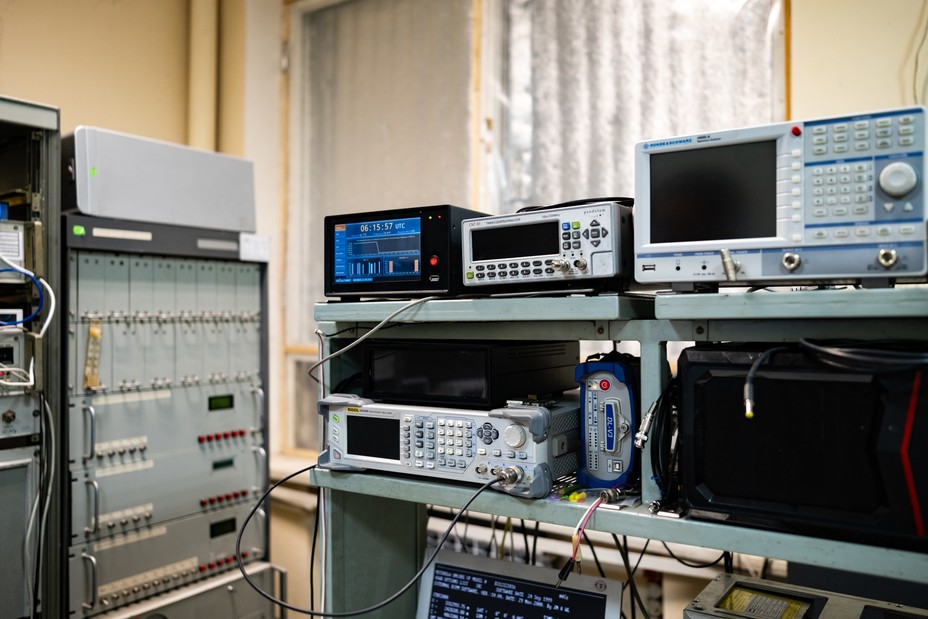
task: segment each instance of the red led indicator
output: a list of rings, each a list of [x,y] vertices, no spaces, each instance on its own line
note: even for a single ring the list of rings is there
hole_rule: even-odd
[[[439,262],[439,258],[437,256],[433,255],[434,256],[431,256],[429,260],[429,264],[433,267],[437,266]]]
[[[801,127],[797,126],[793,126],[791,129],[791,133],[795,136],[799,137],[802,133]]]
[[[608,379],[602,379],[599,384],[600,389],[604,391],[608,390],[611,385]]]

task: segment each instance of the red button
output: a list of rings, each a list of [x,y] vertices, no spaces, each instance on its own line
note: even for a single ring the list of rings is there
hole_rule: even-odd
[[[201,499],[200,502],[201,507],[205,507],[208,505],[208,501],[205,499]]]
[[[799,137],[802,133],[801,127],[797,126],[793,126],[791,129],[791,133],[795,136]]]
[[[202,572],[206,572],[208,568],[207,569],[207,565],[200,565],[199,567],[199,571]]]
[[[433,267],[437,266],[439,262],[439,257],[434,255],[429,258],[429,264]]]
[[[216,498],[219,503],[221,503],[224,501],[224,497],[221,495],[219,496],[216,497]]]
[[[229,432],[225,432],[223,436],[224,436],[225,439],[227,439],[231,438],[231,433]]]
[[[207,440],[205,436],[201,435],[199,436],[198,437],[198,442],[202,444],[203,443]]]
[[[233,557],[230,556],[225,558],[225,563],[228,564],[232,564],[234,560]]]
[[[215,440],[217,440],[217,441],[222,439],[222,434],[217,432],[214,436]]]
[[[209,499],[209,503],[212,504],[216,504],[217,501],[215,497],[210,497]]]
[[[227,493],[225,496],[226,500],[227,500],[231,501],[233,498],[233,494],[231,493]]]
[[[206,438],[206,441],[211,442],[215,439],[214,438],[212,435],[208,435],[204,438]]]
[[[210,569],[215,569],[217,565],[215,562],[210,562],[208,565]]]
[[[248,558],[249,554],[248,551],[243,551],[242,550],[241,555],[243,559]]]
[[[608,390],[611,385],[608,379],[602,379],[599,384],[600,389],[604,391]]]

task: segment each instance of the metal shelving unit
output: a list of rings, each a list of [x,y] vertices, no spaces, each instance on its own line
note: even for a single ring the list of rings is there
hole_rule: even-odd
[[[878,290],[819,290],[691,295],[657,295],[654,299],[630,296],[437,300],[418,305],[393,318],[405,326],[378,332],[377,337],[430,338],[469,337],[519,339],[566,339],[640,342],[641,348],[642,398],[645,407],[660,395],[667,341],[750,341],[783,342],[805,337],[911,338],[928,332],[928,288],[908,287]],[[327,608],[334,611],[355,609],[385,598],[414,574],[421,556],[425,503],[458,508],[472,495],[474,487],[399,478],[369,473],[339,473],[314,469],[310,481],[324,489],[327,534],[326,581]],[[650,458],[642,454],[642,506],[620,510],[603,507],[593,514],[591,529],[753,554],[833,568],[871,573],[928,584],[928,555],[891,549],[652,514],[647,506],[660,496],[651,479]],[[477,511],[572,526],[580,519],[584,506],[545,500],[527,500],[488,490],[471,507]],[[353,338],[406,304],[395,301],[316,304],[315,316],[323,332]],[[407,595],[399,604],[414,605],[413,596]]]

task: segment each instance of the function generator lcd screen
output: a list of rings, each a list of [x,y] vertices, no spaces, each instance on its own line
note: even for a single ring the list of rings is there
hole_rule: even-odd
[[[534,256],[557,255],[560,251],[560,222],[555,219],[548,221],[517,226],[478,228],[471,231],[472,251],[472,260],[498,260]]]
[[[402,281],[418,281],[421,277],[421,222],[418,217],[335,224],[333,249],[334,281],[338,284]]]
[[[439,563],[435,567],[427,611],[419,614],[430,619],[461,618],[482,618],[509,617],[523,619],[572,619],[577,618],[602,619],[606,617],[607,595],[546,584],[496,573],[474,570],[467,568]]]
[[[381,418],[356,415],[347,415],[347,452],[353,455],[387,459],[399,461],[400,457],[400,444],[399,437],[400,425],[399,420],[390,418]]]
[[[650,243],[663,243],[776,237],[776,140],[764,141],[662,153],[650,155]]]

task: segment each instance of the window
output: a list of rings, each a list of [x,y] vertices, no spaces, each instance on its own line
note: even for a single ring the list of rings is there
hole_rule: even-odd
[[[513,0],[507,3],[505,82],[508,102],[503,146],[507,184],[502,190],[506,213],[530,204],[548,204],[575,199],[606,196],[634,196],[634,143],[643,139],[768,123],[783,119],[785,82],[782,8],[778,0],[641,0],[562,2],[556,0]]]
[[[772,122],[784,116],[783,8],[777,0],[613,0],[574,2],[552,0],[306,0],[291,5],[289,197],[285,306],[286,395],[282,399],[291,448],[315,450],[319,437],[304,429],[319,427],[305,369],[318,355],[312,306],[323,299],[322,222],[324,215],[446,203],[493,212],[513,212],[522,206],[601,196],[634,196],[633,143],[644,138]]]

